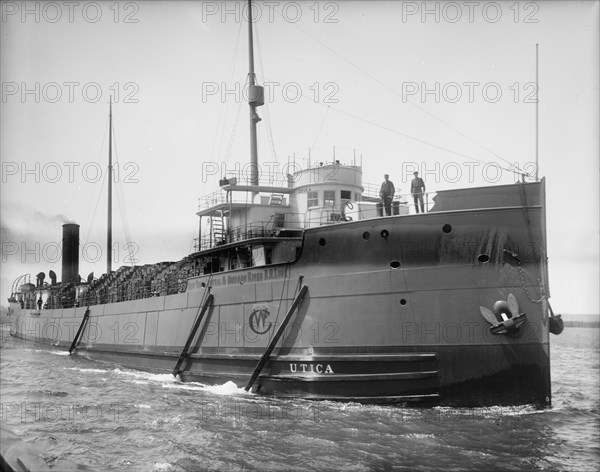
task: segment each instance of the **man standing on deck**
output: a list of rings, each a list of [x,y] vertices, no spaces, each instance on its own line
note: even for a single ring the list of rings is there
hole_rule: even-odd
[[[425,192],[425,185],[423,179],[418,176],[418,172],[416,170],[414,173],[414,178],[411,183],[411,193],[413,197],[416,213],[419,213],[419,209],[418,202],[420,202],[421,213],[425,213],[424,206],[423,195]]]
[[[385,173],[384,177],[384,181],[381,186],[380,192],[379,194],[382,199],[385,210],[387,216],[391,216],[391,209],[392,199],[395,192],[395,188],[393,183],[389,179],[389,175]]]

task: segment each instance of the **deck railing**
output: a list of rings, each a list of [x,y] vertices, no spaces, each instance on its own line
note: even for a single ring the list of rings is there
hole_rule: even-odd
[[[275,219],[275,214],[267,221],[257,221],[243,225],[227,228],[204,235],[200,238],[194,238],[194,251],[200,251],[227,244],[259,237],[276,237],[281,230],[302,230],[314,227],[341,223],[358,219],[376,218],[386,216],[385,208],[380,198],[377,202],[351,202],[343,207],[325,208],[316,214],[308,212],[304,214],[298,213],[282,213],[284,219]],[[392,216],[403,214],[413,214],[417,213],[413,202],[413,198],[411,194],[394,195],[391,208]],[[425,193],[423,199],[423,205],[426,213],[434,205],[429,193]],[[360,211],[354,211],[357,205],[361,206]]]
[[[269,221],[258,221],[225,229],[220,233],[207,234],[199,238],[194,238],[194,247],[195,251],[204,250],[230,243],[256,238],[269,237],[276,237],[283,230],[302,230],[306,228],[306,223],[304,220],[304,215],[299,213],[283,213],[284,219],[276,219],[274,215]]]

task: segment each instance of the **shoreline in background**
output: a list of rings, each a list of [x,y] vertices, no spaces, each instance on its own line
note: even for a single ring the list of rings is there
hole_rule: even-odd
[[[564,322],[564,327],[571,327],[594,328],[600,328],[600,314],[562,314],[562,318]]]
[[[564,327],[591,327],[600,328],[600,314],[566,314],[556,313],[561,315],[564,322]],[[5,324],[11,324],[11,319],[3,309],[0,313],[0,325]]]
[[[572,327],[579,328],[600,328],[600,321],[583,321],[567,320],[563,320],[564,322],[564,326],[574,328]]]

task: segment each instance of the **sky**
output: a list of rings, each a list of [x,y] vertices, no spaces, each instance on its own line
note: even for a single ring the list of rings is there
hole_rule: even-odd
[[[332,161],[333,155],[343,163],[363,162],[363,180],[378,185],[386,172],[402,194],[407,192],[413,170],[419,170],[429,191],[516,182],[515,168],[536,175],[536,43],[539,47],[539,177],[546,179],[548,248],[551,300],[555,313],[599,314],[599,2],[559,1],[515,2],[418,2],[357,0],[330,2],[257,2],[254,9],[255,66],[258,83],[265,85],[267,105],[259,108],[259,161],[264,178],[271,171],[280,176],[290,160],[306,165],[309,147],[312,160]],[[63,222],[81,224],[81,276],[102,274],[106,269],[105,243],[109,96],[113,101],[115,192],[113,217],[114,269],[134,259],[139,264],[178,260],[191,252],[198,229],[198,198],[218,189],[218,179],[229,170],[246,169],[249,161],[248,110],[245,100],[247,73],[247,6],[242,2],[2,2],[0,72],[2,88],[0,126],[2,262],[0,303],[6,304],[14,280],[22,274],[55,271],[60,276],[59,245]]]

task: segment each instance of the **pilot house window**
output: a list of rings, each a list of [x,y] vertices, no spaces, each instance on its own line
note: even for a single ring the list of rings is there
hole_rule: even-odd
[[[351,191],[345,190],[341,190],[341,199],[344,200],[351,200]]]
[[[334,206],[335,202],[335,191],[326,191],[328,190],[324,191],[324,206]]]
[[[318,206],[318,192],[316,191],[311,191],[307,193],[307,199],[308,197],[307,205],[309,208]]]

